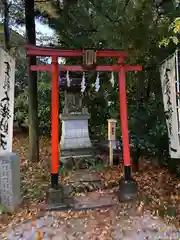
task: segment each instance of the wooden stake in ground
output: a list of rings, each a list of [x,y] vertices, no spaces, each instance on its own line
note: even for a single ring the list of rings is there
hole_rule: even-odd
[[[116,123],[117,121],[113,119],[108,119],[108,132],[109,148],[109,163],[112,168],[113,164],[113,141],[117,140],[116,139]]]
[[[111,139],[109,142],[109,163],[112,168],[113,165],[113,147]]]

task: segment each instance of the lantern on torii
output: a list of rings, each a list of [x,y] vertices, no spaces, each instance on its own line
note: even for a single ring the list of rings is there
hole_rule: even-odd
[[[128,131],[127,108],[126,89],[126,72],[133,71],[141,71],[143,67],[129,65],[124,63],[124,59],[129,55],[126,52],[114,50],[94,50],[90,49],[80,50],[62,50],[46,47],[48,48],[29,45],[25,46],[28,56],[49,57],[52,59],[51,64],[43,65],[31,65],[30,68],[31,71],[47,71],[51,72],[52,76],[52,97],[51,101],[52,107],[52,115],[51,119],[52,127],[51,131],[52,135],[52,149],[51,172],[51,186],[54,190],[58,188],[59,174],[59,131],[58,133],[59,125],[59,72],[64,71],[80,72],[95,71],[98,73],[103,71],[108,72],[118,72],[119,97],[120,103],[120,115],[122,134],[123,153],[124,171],[124,177],[120,185],[122,187],[123,191],[127,192],[128,185],[131,189],[133,184],[134,187],[134,182],[131,175],[131,164],[130,151]],[[58,57],[64,58],[81,57],[83,61],[82,65],[66,65],[58,63]],[[97,65],[97,58],[117,58],[117,63],[112,65]]]

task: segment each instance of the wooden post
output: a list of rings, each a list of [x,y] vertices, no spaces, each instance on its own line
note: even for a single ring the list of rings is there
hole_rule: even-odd
[[[108,132],[109,148],[109,163],[112,168],[113,164],[113,143],[112,145],[113,141],[117,140],[116,139],[116,120],[112,119],[109,119],[108,122]]]
[[[118,74],[119,92],[120,108],[121,128],[122,134],[123,152],[124,170],[124,177],[126,181],[131,180],[131,164],[130,153],[128,128],[127,111],[127,107],[126,88],[126,75],[125,77],[126,73],[125,68],[126,67],[122,66]]]
[[[111,139],[109,142],[109,163],[112,168],[113,165],[113,147]]]
[[[52,57],[52,95],[51,99],[52,107],[51,105],[52,119],[52,144],[52,153],[51,172],[51,186],[53,189],[57,189],[58,187],[59,167],[59,150],[58,146],[59,142],[59,86],[58,82],[59,78],[58,59],[58,58],[59,57],[56,56]]]

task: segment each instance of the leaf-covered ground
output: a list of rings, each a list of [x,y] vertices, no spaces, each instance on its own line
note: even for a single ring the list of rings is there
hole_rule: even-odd
[[[22,134],[14,137],[13,146],[14,151],[16,151],[20,154],[21,164],[21,180],[23,201],[18,211],[12,215],[5,213],[0,215],[0,232],[4,231],[8,228],[26,220],[31,220],[34,222],[37,216],[43,215],[43,203],[45,199],[45,195],[49,182],[49,171],[51,151],[50,139],[43,137],[40,140],[40,163],[36,164],[27,162],[28,152],[28,138]],[[178,227],[180,227],[180,180],[174,178],[168,173],[166,169],[159,169],[148,164],[143,158],[141,161],[141,168],[140,173],[134,175],[139,187],[139,196],[136,205],[137,215],[142,215],[146,210],[150,210],[151,214],[155,216],[161,216],[167,222],[173,223]],[[106,223],[110,226],[112,217],[107,217],[113,213],[109,210],[104,211],[92,211],[69,213],[60,213],[59,218],[63,221],[70,218],[75,218],[84,216],[97,219],[98,217],[104,219],[104,214],[107,215]],[[101,177],[103,178],[106,185],[114,187],[115,190],[116,183],[122,175],[122,167],[115,167],[112,169],[108,169],[100,173]],[[109,232],[103,227],[103,223],[99,228],[99,229],[103,228],[105,232]],[[68,183],[68,178],[64,178],[63,181]],[[104,239],[110,239],[109,237]],[[116,219],[118,216],[115,216]]]

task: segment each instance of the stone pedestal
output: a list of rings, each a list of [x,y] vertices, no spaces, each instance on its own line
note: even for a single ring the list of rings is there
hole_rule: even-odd
[[[60,146],[61,144],[61,150],[73,149],[84,148],[88,148],[92,147],[91,142],[89,136],[88,124],[88,120],[90,117],[90,115],[88,114],[83,114],[77,115],[79,114],[73,115],[63,114],[59,116],[62,122],[62,132]]]
[[[21,201],[20,190],[20,166],[19,157],[16,153],[8,152],[1,152],[0,155],[0,203],[4,206],[7,211],[12,212],[17,208]]]

